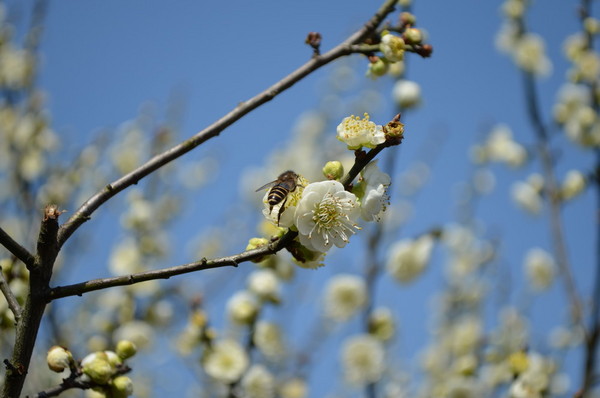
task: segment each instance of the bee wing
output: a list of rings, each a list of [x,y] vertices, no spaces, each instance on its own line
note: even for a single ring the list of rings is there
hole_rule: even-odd
[[[274,180],[262,186],[255,191],[256,192],[263,190],[267,188],[269,188],[273,186],[277,183],[277,180]]]

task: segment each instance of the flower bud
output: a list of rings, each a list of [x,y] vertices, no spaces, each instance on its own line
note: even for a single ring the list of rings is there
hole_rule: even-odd
[[[422,31],[416,28],[409,28],[405,30],[404,35],[404,41],[410,44],[417,44],[421,43],[423,39],[423,36]]]
[[[416,22],[416,18],[412,13],[408,12],[402,12],[400,15],[400,21],[405,25],[414,25]]]
[[[124,398],[133,394],[133,382],[129,377],[125,376],[119,376],[114,378],[111,384],[111,389],[112,397],[117,398]]]
[[[255,249],[266,246],[269,242],[267,239],[263,238],[251,238],[246,248],[246,252],[247,251]],[[257,263],[262,262],[267,256],[261,256],[257,258],[250,261]]]
[[[85,357],[82,361],[82,367],[83,373],[89,377],[94,383],[103,385],[107,383],[114,374],[115,368],[110,364],[108,356],[105,352],[96,352]]]
[[[71,353],[66,349],[62,347],[58,346],[54,346],[50,348],[47,354],[47,359],[48,367],[53,371],[59,373],[63,371],[70,366],[71,363],[73,363],[73,358]]]
[[[369,67],[367,72],[367,76],[374,78],[379,77],[385,75],[388,69],[388,64],[380,58],[376,58],[378,59],[369,63]]]
[[[128,340],[120,340],[117,344],[116,349],[116,353],[118,357],[124,360],[129,358],[135,355],[137,351],[137,349],[136,345],[132,342]]]
[[[341,162],[337,161],[328,161],[322,170],[325,177],[330,180],[339,180],[343,176],[344,172],[343,166]]]

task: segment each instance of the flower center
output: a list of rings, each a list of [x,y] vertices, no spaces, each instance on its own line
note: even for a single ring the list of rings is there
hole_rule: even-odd
[[[314,212],[313,219],[317,226],[320,232],[321,229],[328,230],[338,227],[340,223],[339,219],[342,214],[342,206],[338,199],[327,193],[323,200],[317,204]]]

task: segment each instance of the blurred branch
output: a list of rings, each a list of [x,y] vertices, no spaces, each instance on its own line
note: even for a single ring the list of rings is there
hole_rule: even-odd
[[[523,72],[523,81],[525,92],[527,110],[537,141],[537,149],[544,175],[546,196],[550,209],[550,219],[552,240],[557,263],[562,277],[571,307],[571,315],[575,324],[583,325],[583,315],[582,306],[572,274],[571,267],[568,258],[563,229],[561,214],[561,200],[554,171],[555,160],[550,149],[548,132],[541,119],[534,77],[531,73]]]
[[[57,396],[70,389],[77,389],[86,390],[98,386],[88,381],[82,379],[80,371],[72,371],[68,378],[63,379],[62,383],[58,385],[37,393],[32,398],[48,398]],[[128,366],[120,365],[117,369],[115,376],[129,373],[132,369]]]
[[[32,266],[35,260],[34,256],[26,249],[23,247],[13,239],[0,227],[0,242],[5,248],[26,265],[28,269]]]
[[[363,27],[331,50],[324,54],[312,57],[308,62],[261,93],[248,100],[241,103],[234,109],[212,124],[185,141],[154,157],[143,165],[110,184],[87,200],[60,229],[58,239],[59,246],[63,245],[70,236],[85,222],[90,219],[91,214],[103,204],[120,192],[173,160],[178,158],[211,138],[218,136],[223,130],[253,110],[272,99],[314,71],[338,58],[352,54],[353,50],[352,46],[361,43],[373,33],[387,15],[393,11],[397,0],[386,0],[379,9]]]
[[[0,267],[0,290],[3,294],[7,301],[8,305],[14,316],[17,323],[19,322],[21,317],[22,309],[16,298],[10,288],[6,280],[2,271],[2,267]]]

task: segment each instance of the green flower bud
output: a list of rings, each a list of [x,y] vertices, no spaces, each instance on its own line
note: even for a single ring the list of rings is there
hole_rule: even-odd
[[[113,379],[111,385],[110,389],[112,394],[111,397],[118,398],[124,398],[133,394],[133,382],[129,377],[125,376],[118,376]]]
[[[251,238],[246,248],[246,252],[247,251],[259,248],[268,245],[269,241],[268,239],[264,238]],[[263,261],[267,256],[261,256],[257,258],[252,260],[251,261],[255,263],[259,263]]]
[[[385,61],[380,58],[379,58],[373,62],[369,63],[369,68],[367,72],[367,75],[373,77],[378,77],[382,76],[386,74],[388,69],[388,65]]]
[[[89,377],[93,383],[102,385],[108,383],[110,379],[114,374],[116,369],[110,364],[107,353],[102,352],[97,352],[87,356],[82,362],[82,367],[83,373]]]
[[[409,28],[405,30],[404,35],[404,39],[407,43],[414,44],[418,44],[422,42],[423,38],[422,32],[419,29],[415,28]]]
[[[66,349],[62,347],[58,346],[54,346],[50,348],[47,354],[47,359],[48,367],[53,371],[59,373],[70,367],[73,362],[73,358],[71,353]]]
[[[416,18],[412,13],[408,12],[402,12],[400,15],[400,20],[403,24],[408,25],[414,25],[416,22]]]
[[[124,360],[129,358],[135,355],[137,351],[137,347],[136,346],[133,342],[126,340],[122,340],[117,343],[116,349],[116,353],[118,357]]]
[[[325,177],[330,180],[338,180],[342,177],[344,173],[344,169],[342,163],[338,161],[328,161],[322,170]]]

